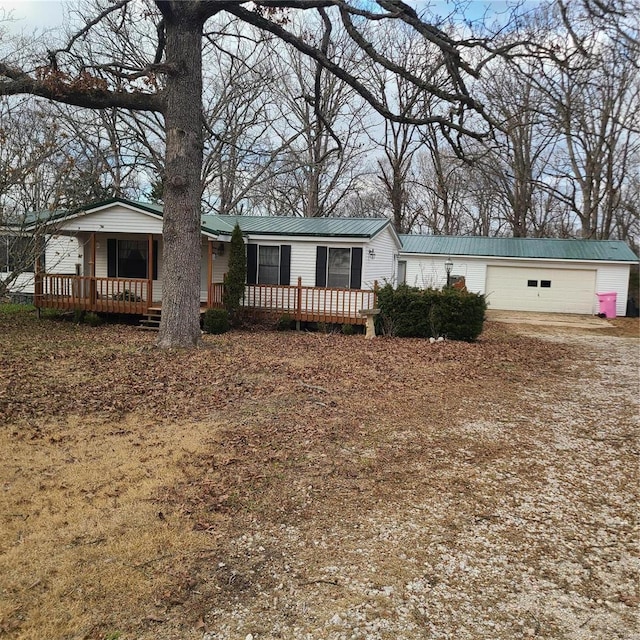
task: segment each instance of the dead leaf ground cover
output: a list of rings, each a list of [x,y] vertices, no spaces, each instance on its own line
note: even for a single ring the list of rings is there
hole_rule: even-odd
[[[0,473],[0,634],[10,638],[246,638],[474,638],[632,638],[637,610],[637,564],[633,563],[637,490],[634,426],[638,425],[629,358],[637,363],[637,339],[592,337],[611,342],[609,367],[620,367],[613,403],[594,391],[606,386],[601,362],[581,343],[521,336],[511,327],[490,324],[477,344],[383,339],[369,342],[357,336],[243,331],[205,339],[205,347],[193,353],[163,353],[152,349],[153,336],[124,326],[89,327],[36,319],[30,314],[0,315],[0,445],[4,461]]]

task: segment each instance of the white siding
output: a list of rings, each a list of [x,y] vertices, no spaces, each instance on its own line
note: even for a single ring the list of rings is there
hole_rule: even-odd
[[[380,286],[384,286],[387,283],[395,283],[397,254],[398,247],[389,227],[386,227],[383,231],[376,235],[369,243],[364,245],[363,250],[362,288],[367,289],[372,289],[376,280]],[[370,250],[374,250],[374,256],[369,255]]]
[[[60,230],[73,232],[84,231],[94,231],[103,233],[144,234],[152,233],[157,234],[162,234],[162,218],[155,215],[121,205],[112,205],[102,210],[90,213],[66,220],[60,225]]]
[[[52,235],[47,239],[45,250],[45,270],[47,273],[68,274],[76,274],[76,264],[82,264],[83,250],[78,237],[56,235]]]
[[[407,268],[406,283],[410,286],[422,288],[442,288],[446,283],[446,273],[444,264],[449,256],[420,256],[413,254],[401,254],[399,259],[406,260]],[[461,276],[465,278],[465,282],[468,290],[477,293],[484,293],[487,261],[465,257],[452,257],[453,266],[452,271],[452,276]]]
[[[304,241],[296,240],[291,242],[291,276],[290,283],[296,285],[298,277],[302,277],[302,286],[315,286],[315,270],[316,262],[317,244],[311,241]]]
[[[224,282],[224,276],[228,273],[229,265],[230,243],[223,243],[224,248],[222,255],[213,255],[213,274],[212,278],[214,283],[220,283]],[[203,268],[205,271],[205,279],[208,268],[206,258],[203,264]],[[207,254],[208,256],[208,247],[206,247],[208,241],[204,239]],[[218,247],[222,243],[214,242],[214,247]]]
[[[374,277],[365,276],[367,266],[369,245],[354,238],[343,238],[327,239],[308,237],[310,238],[288,238],[280,237],[276,240],[269,238],[261,239],[254,235],[249,243],[264,246],[278,246],[286,244],[291,246],[291,262],[290,281],[291,285],[296,285],[298,277],[302,277],[302,286],[315,286],[317,246],[344,248],[361,247],[363,251],[363,272],[362,287],[372,286],[377,272],[372,272]],[[384,252],[384,242],[380,242],[381,256]],[[378,251],[376,247],[376,261]],[[391,262],[394,257],[391,253]],[[370,284],[365,278],[370,279]]]
[[[10,293],[15,293],[34,294],[34,272],[24,272],[17,275],[16,279],[12,282],[8,289]],[[4,279],[11,274],[0,273],[0,278]]]
[[[607,293],[614,292],[617,294],[616,305],[616,314],[623,317],[626,313],[630,269],[630,265],[612,264],[604,264],[599,267],[596,278],[596,293]],[[596,297],[594,304],[594,313],[599,312],[599,305]]]
[[[82,263],[82,249],[77,238],[73,237],[57,235],[47,236],[45,247],[45,271],[49,273],[66,274],[72,275],[76,273],[76,263]],[[10,291],[14,293],[19,293],[34,294],[34,272],[30,271],[19,274],[15,281],[10,285]]]

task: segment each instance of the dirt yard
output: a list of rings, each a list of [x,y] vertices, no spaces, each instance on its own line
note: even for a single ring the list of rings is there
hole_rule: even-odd
[[[160,353],[152,348],[154,335],[123,326],[90,327],[0,312],[0,637],[9,639],[186,640],[392,640],[637,639],[640,596],[638,546],[638,321],[621,319],[600,330],[489,323],[478,344],[444,343],[288,332],[246,331],[205,338],[205,347],[194,353]]]

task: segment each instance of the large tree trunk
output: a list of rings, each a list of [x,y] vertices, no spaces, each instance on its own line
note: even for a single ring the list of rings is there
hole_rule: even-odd
[[[166,17],[166,59],[172,70],[168,73],[166,90],[167,100],[165,111],[166,144],[164,195],[163,246],[163,291],[161,323],[157,346],[163,348],[193,348],[199,344],[201,335],[200,326],[201,211],[202,127],[202,62],[201,54],[203,22],[187,4],[173,3],[174,9],[171,17]]]

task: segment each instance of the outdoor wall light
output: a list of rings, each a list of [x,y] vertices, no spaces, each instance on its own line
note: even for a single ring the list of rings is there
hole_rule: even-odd
[[[369,257],[371,260],[375,259],[375,250],[372,248],[371,247],[368,251]]]
[[[444,265],[446,273],[446,287],[448,288],[450,287],[451,277],[451,272],[453,267],[453,263],[450,257],[445,261]]]

